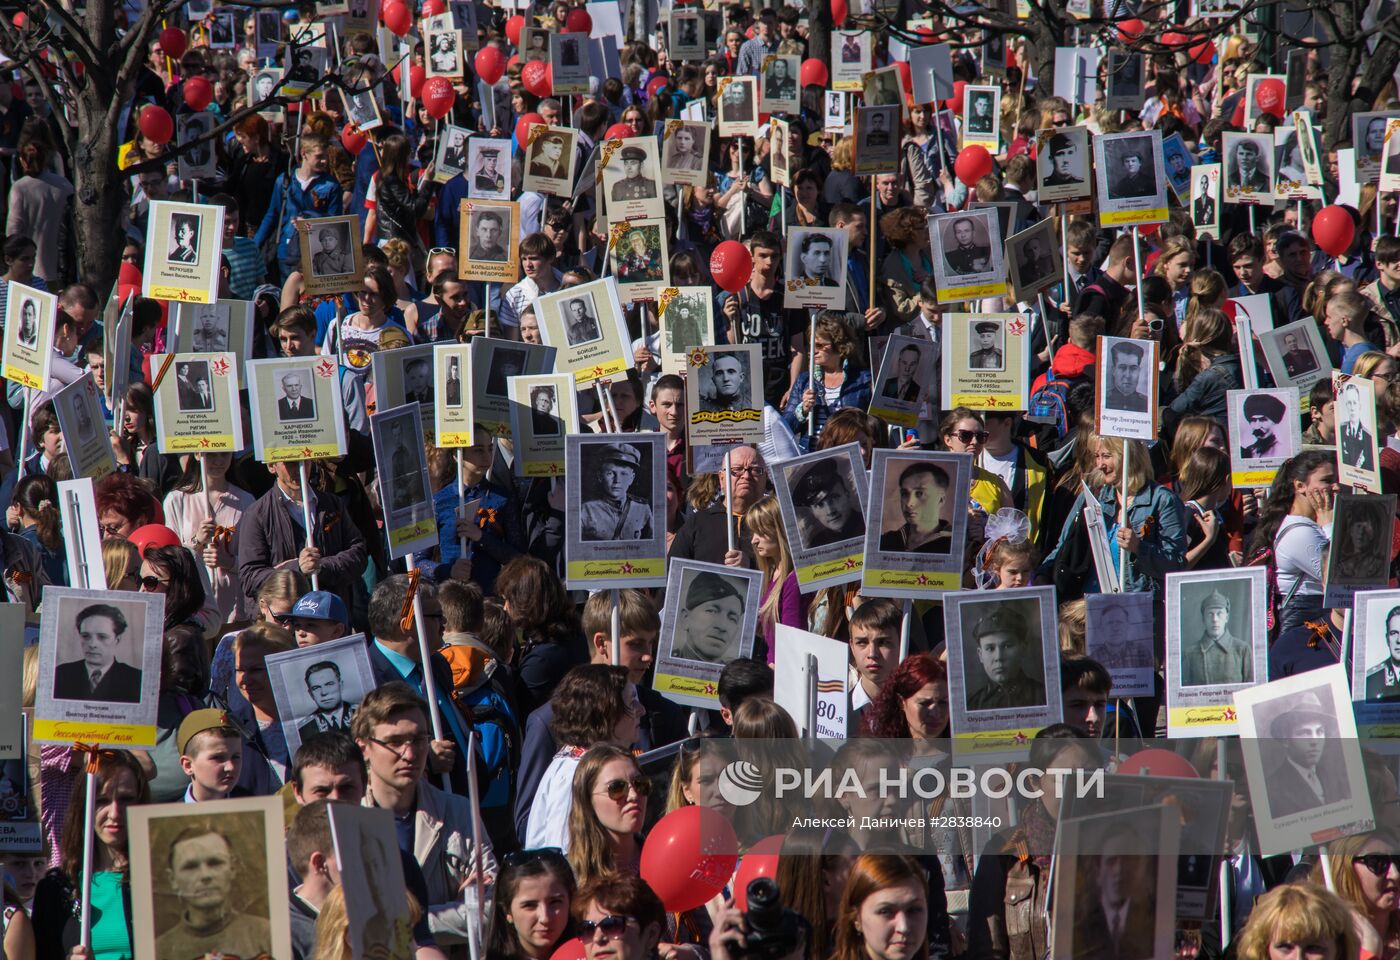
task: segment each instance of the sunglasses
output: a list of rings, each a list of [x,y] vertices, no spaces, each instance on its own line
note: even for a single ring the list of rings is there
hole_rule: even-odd
[[[609,781],[604,787],[602,791],[609,799],[618,804],[624,803],[629,794],[629,790],[635,790],[639,797],[648,797],[652,790],[652,781],[646,777],[638,777],[629,780],[625,779],[617,779]]]
[[[553,847],[512,851],[505,854],[501,859],[501,863],[508,868],[514,868],[537,862],[567,862],[560,848]]]
[[[601,929],[607,938],[616,938],[621,936],[631,918],[619,915],[608,915],[597,921],[588,920],[582,921],[578,924],[578,931],[581,940],[586,941],[593,939],[597,930]]]
[[[151,576],[142,576],[139,581],[141,586],[148,592],[153,592],[159,589],[163,585],[167,585],[170,581]]]
[[[1374,854],[1368,854],[1355,857],[1355,861],[1362,864],[1369,872],[1378,877],[1383,877],[1388,873],[1391,865],[1400,870],[1400,855]]]
[[[975,442],[980,443],[984,443],[989,439],[989,434],[986,430],[979,431],[975,431],[960,429],[951,432],[959,441],[965,444]]]
[[[1148,328],[1151,333],[1159,333],[1164,329],[1165,321],[1160,318],[1150,318],[1148,321]]]

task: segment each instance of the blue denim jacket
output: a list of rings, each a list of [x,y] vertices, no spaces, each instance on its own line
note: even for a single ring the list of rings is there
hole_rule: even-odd
[[[1175,493],[1160,485],[1151,483],[1132,497],[1128,513],[1131,526],[1139,532],[1152,520],[1146,536],[1142,536],[1138,553],[1128,557],[1124,588],[1126,592],[1145,592],[1159,590],[1164,584],[1166,574],[1184,569],[1185,554],[1188,542],[1184,506]],[[1097,495],[1104,514],[1105,527],[1112,528],[1117,520],[1116,488],[1106,485]],[[1072,525],[1067,523],[1056,545],[1041,565],[1040,572],[1047,576],[1053,569],[1056,556],[1064,546]],[[1082,490],[1068,514],[1072,517],[1078,515],[1084,507],[1084,495]]]
[[[296,174],[292,172],[279,175],[274,186],[274,195],[253,240],[260,246],[277,230],[277,253],[279,261],[284,265],[294,263],[299,259],[298,244],[294,222],[296,218],[314,218],[336,216],[344,213],[342,188],[337,180],[328,174],[319,174],[304,188]]]
[[[847,365],[844,378],[835,402],[829,405],[825,401],[822,391],[817,391],[816,402],[811,412],[816,419],[815,428],[810,442],[807,433],[807,418],[801,412],[802,396],[808,388],[809,372],[799,374],[789,394],[788,402],[783,411],[783,419],[798,438],[799,448],[805,453],[813,449],[812,444],[820,434],[831,414],[840,409],[851,407],[866,409],[872,400],[872,382],[870,372],[864,368],[854,371]]]

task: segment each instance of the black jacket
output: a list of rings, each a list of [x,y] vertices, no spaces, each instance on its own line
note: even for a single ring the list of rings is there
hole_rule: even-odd
[[[376,205],[382,232],[387,237],[401,239],[415,247],[419,245],[417,222],[424,217],[436,193],[437,184],[430,180],[424,180],[419,183],[416,193],[402,179],[381,177],[377,182]]]

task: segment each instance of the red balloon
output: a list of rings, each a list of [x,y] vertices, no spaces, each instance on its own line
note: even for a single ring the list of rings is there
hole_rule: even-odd
[[[1126,42],[1131,42],[1136,40],[1142,35],[1146,28],[1142,20],[1134,18],[1126,20],[1119,24],[1118,31],[1120,39]]]
[[[521,38],[521,32],[525,24],[524,17],[518,14],[509,18],[506,23],[505,30],[508,39],[512,45],[519,46]]]
[[[529,129],[532,125],[545,123],[544,119],[538,112],[530,112],[519,116],[515,129],[515,139],[522,150],[527,145]]]
[[[499,48],[492,45],[488,45],[481,48],[475,55],[474,64],[476,72],[481,81],[489,85],[494,85],[504,75],[506,68],[506,58]]]
[[[177,60],[181,57],[188,47],[188,39],[184,31],[176,27],[167,27],[160,32],[159,39],[159,44],[163,53],[172,59]]]
[[[14,14],[11,21],[13,26],[18,30],[22,30],[26,27],[28,19],[27,14],[22,11]]]
[[[832,21],[834,26],[841,27],[847,19],[849,13],[847,0],[831,0],[831,5]]]
[[[584,7],[574,7],[567,12],[565,19],[565,32],[574,33],[591,33],[592,21],[590,15]]]
[[[943,101],[942,108],[957,113],[961,112],[964,98],[964,92],[966,85],[966,81],[958,80],[953,83],[953,98]]]
[[[161,107],[151,104],[142,108],[138,118],[138,128],[144,137],[154,143],[162,145],[169,142],[174,133],[174,123],[169,113]]]
[[[802,62],[800,70],[800,79],[803,86],[813,85],[825,87],[829,79],[829,71],[827,66],[821,59],[809,58]]]
[[[1263,112],[1279,117],[1283,115],[1285,96],[1285,85],[1283,81],[1275,78],[1270,78],[1259,83],[1255,90],[1255,104]]]
[[[1205,40],[1191,47],[1188,52],[1195,62],[1204,65],[1209,65],[1215,57],[1215,46],[1211,41]]]
[[[981,145],[973,144],[963,148],[956,157],[954,171],[959,180],[970,189],[983,177],[993,170],[993,160],[991,154]]]
[[[422,16],[426,18],[440,15],[446,11],[446,6],[443,0],[425,0],[422,6]]]
[[[546,97],[550,95],[552,88],[552,79],[549,65],[541,61],[532,61],[525,64],[520,75],[521,81],[526,90],[539,97]]]
[[[419,98],[426,78],[425,68],[420,64],[412,64],[409,69],[409,91],[412,98]],[[402,81],[400,72],[402,64],[395,66],[392,71],[392,76],[396,85],[400,85]]]
[[[195,111],[202,111],[212,102],[214,95],[213,85],[204,77],[196,75],[185,80],[182,89],[184,101],[189,108]]]
[[[355,125],[347,123],[344,127],[341,134],[341,141],[346,150],[353,155],[357,155],[367,146],[369,139],[368,135],[362,132]]]
[[[753,263],[750,251],[740,242],[733,240],[727,240],[716,246],[712,253],[710,261],[710,270],[714,282],[729,293],[737,293],[749,280],[752,273]]]
[[[1126,758],[1116,772],[1120,774],[1188,778],[1200,778],[1197,770],[1181,755],[1167,749],[1153,748],[1139,751]]]
[[[776,879],[780,853],[786,836],[778,834],[764,838],[753,845],[741,858],[736,872],[732,889],[735,905],[740,910],[747,910],[747,888],[753,880],[763,877]]]
[[[1161,43],[1167,46],[1175,48],[1180,48],[1185,46],[1190,43],[1191,38],[1187,35],[1181,32],[1171,31],[1163,34],[1160,39]]]
[[[648,99],[656,97],[661,90],[669,83],[670,78],[663,75],[652,76],[646,87]]]
[[[519,54],[512,54],[509,58],[507,62],[507,69],[516,66],[519,62]]]
[[[583,960],[586,956],[586,950],[585,946],[580,938],[575,937],[567,940],[560,944],[551,956],[549,960]]]
[[[737,857],[737,836],[726,817],[707,807],[692,805],[673,810],[656,823],[644,843],[640,863],[640,875],[658,896],[667,912],[684,912],[701,906],[718,894],[733,875]]]
[[[383,7],[381,18],[385,26],[394,34],[399,37],[403,37],[409,31],[412,21],[412,14],[408,7],[400,0],[392,0]]]
[[[1354,238],[1355,223],[1350,213],[1343,206],[1331,205],[1322,209],[1314,218],[1311,225],[1311,230],[1313,238],[1320,248],[1330,256],[1336,257],[1346,252],[1350,247]]]
[[[604,139],[625,139],[635,136],[635,131],[630,125],[620,122],[612,125],[605,131]]]
[[[433,77],[424,81],[422,92],[422,102],[427,113],[432,117],[439,120],[446,116],[451,110],[456,98],[456,92],[452,85],[451,81],[444,77]]]

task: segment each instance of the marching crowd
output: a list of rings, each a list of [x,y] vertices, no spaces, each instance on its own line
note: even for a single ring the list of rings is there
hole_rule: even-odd
[[[166,596],[156,746],[94,753],[31,743],[26,773],[42,847],[4,855],[4,955],[12,960],[135,957],[126,811],[139,804],[278,794],[288,802],[287,863],[293,957],[349,958],[348,918],[326,808],[339,802],[391,809],[413,914],[413,957],[464,957],[480,911],[491,960],[586,956],[591,960],[1038,958],[1052,954],[1050,880],[1058,798],[1048,791],[984,844],[909,856],[817,829],[789,832],[772,875],[789,914],[737,909],[731,882],[707,904],[678,913],[640,877],[646,834],[662,814],[699,804],[732,821],[742,852],[770,833],[718,790],[724,740],[797,738],[799,725],[775,700],[773,668],[780,624],[850,644],[850,744],[881,737],[898,761],[947,756],[949,675],[941,605],[916,603],[909,655],[900,660],[902,606],[848,583],[804,593],[760,447],[736,447],[718,474],[690,470],[684,380],[664,370],[654,301],[629,306],[630,368],[608,386],[608,410],[580,391],[584,430],[660,431],[666,444],[664,519],[668,556],[759,570],[762,586],[754,653],[723,666],[716,711],[689,711],[651,689],[664,590],[569,591],[564,534],[580,517],[560,483],[512,475],[509,438],[482,436],[463,452],[426,445],[441,543],[411,576],[389,556],[366,422],[350,420],[347,456],[310,465],[161,452],[147,357],[167,351],[169,304],[139,296],[150,202],[193,199],[225,208],[219,295],[253,303],[252,358],[330,354],[333,325],[357,368],[374,351],[487,336],[541,343],[536,298],[604,274],[605,219],[586,179],[566,197],[522,191],[516,154],[518,282],[493,285],[459,279],[460,200],[504,183],[494,165],[439,181],[433,174],[437,121],[422,102],[399,103],[400,84],[369,33],[329,36],[354,83],[378,88],[385,123],[352,137],[341,87],[269,115],[252,84],[260,65],[253,10],[218,7],[239,29],[217,50],[205,21],[188,24],[179,57],[155,43],[131,104],[123,168],[167,156],[135,123],[144,102],[189,114],[183,87],[198,76],[213,85],[215,177],[193,184],[163,161],[132,175],[115,301],[132,292],[130,386],[107,405],[117,469],[94,484],[108,587]],[[1337,483],[1338,403],[1325,379],[1305,399],[1304,444],[1267,489],[1235,489],[1226,397],[1246,384],[1231,297],[1266,294],[1274,325],[1313,320],[1332,366],[1373,384],[1382,491],[1400,494],[1400,244],[1394,198],[1362,184],[1349,249],[1328,255],[1307,232],[1319,202],[1226,208],[1220,237],[1199,238],[1184,199],[1141,240],[1037,199],[1036,132],[1050,128],[1176,133],[1201,163],[1220,160],[1223,134],[1241,129],[1248,78],[1272,66],[1249,35],[1220,35],[1207,63],[1185,53],[1148,55],[1141,104],[1126,111],[1054,97],[1014,42],[991,64],[977,29],[934,18],[932,32],[955,42],[954,77],[1001,86],[994,171],[965,184],[955,171],[961,107],[908,102],[898,174],[855,175],[852,137],[826,123],[823,86],[803,74],[802,112],[788,115],[791,187],[773,183],[769,137],[713,137],[706,183],[666,187],[670,286],[713,285],[716,341],[761,346],[764,400],[807,449],[904,447],[972,455],[965,590],[1055,585],[1064,722],[1041,730],[1030,746],[1031,767],[1103,768],[1165,728],[1162,599],[1168,573],[1264,565],[1270,572],[1269,680],[1339,661],[1347,612],[1323,604]],[[1065,253],[1064,278],[1030,303],[990,297],[973,309],[1030,317],[1032,397],[1059,412],[1049,417],[942,404],[937,372],[914,391],[924,402],[917,430],[897,430],[869,413],[883,336],[946,342],[927,219],[974,201],[1010,204],[1012,233],[1056,217]],[[1242,828],[1218,851],[1232,913],[1176,926],[1175,957],[1400,957],[1400,819],[1393,800],[1376,808],[1376,829],[1289,856],[1262,857]],[[652,38],[620,43],[620,76],[595,75],[589,94],[542,97],[525,86],[516,59],[493,86],[460,79],[447,122],[505,139],[527,113],[575,131],[580,164],[602,139],[651,136],[698,101],[713,118],[722,77],[758,75],[769,55],[808,55],[806,10],[726,4],[704,60],[677,61]],[[77,266],[69,144],[40,84],[7,69],[0,86],[4,280],[56,293],[55,361],[110,382],[103,318],[109,299]],[[71,584],[56,483],[73,477],[56,414],[11,383],[1,412],[13,451],[0,488],[7,512],[0,553],[7,599],[38,609],[46,586]],[[1156,598],[1155,693],[1112,701],[1109,670],[1085,654],[1086,596],[1100,589],[1083,522],[1087,497],[1101,507],[1112,564],[1128,554],[1124,589]],[[289,752],[264,661],[269,655],[363,633],[376,685],[353,712],[318,715]],[[1157,373],[1161,434],[1151,443],[1099,435],[1095,422],[1099,336],[1156,341]],[[788,227],[837,227],[847,236],[844,308],[816,314],[784,307],[783,266]],[[182,915],[158,940],[161,957],[252,956],[257,928],[223,890],[181,889]],[[297,222],[348,213],[360,216],[365,267],[360,289],[343,301],[305,296]],[[1334,97],[1360,111],[1394,106],[1400,90],[1354,90],[1310,47],[1304,59],[1304,106],[1320,125]],[[732,293],[711,284],[710,254],[727,239],[743,243],[752,275]],[[521,36],[507,9],[478,5],[478,44],[513,54]],[[535,7],[531,27],[559,33],[583,8],[563,0]],[[1324,195],[1336,198],[1345,134],[1323,142]],[[1398,650],[1365,694],[1380,700],[1400,690]],[[1396,770],[1367,755],[1373,795],[1396,796]],[[32,710],[40,681],[38,647],[25,649],[23,703]],[[1120,924],[1090,957],[1136,959]],[[981,689],[982,709],[1016,701],[1018,679]],[[283,37],[318,21],[315,3],[286,13]],[[875,30],[874,67],[892,63],[890,36]],[[1278,422],[1282,413],[1264,396],[1244,413]],[[82,817],[88,782],[98,790],[91,838]],[[83,895],[94,919],[87,944],[78,944]],[[228,840],[198,849],[228,868]],[[466,752],[474,730],[476,791],[469,792]],[[1265,112],[1246,129],[1270,130],[1286,118]],[[1215,758],[1182,751],[1204,778]],[[475,512],[459,513],[459,473]],[[1118,388],[1129,410],[1137,368]],[[642,755],[680,743],[659,765]],[[299,505],[310,499],[311,546]],[[470,894],[483,873],[489,901]]]

